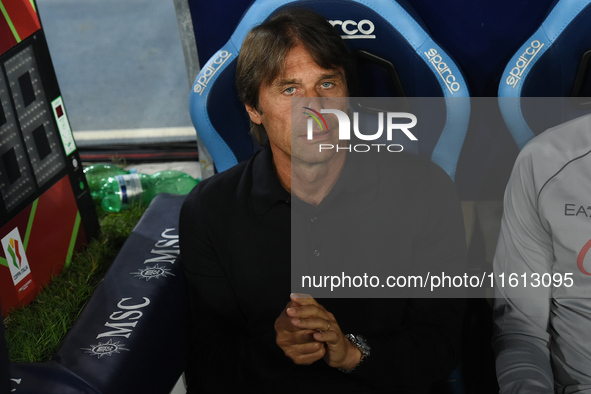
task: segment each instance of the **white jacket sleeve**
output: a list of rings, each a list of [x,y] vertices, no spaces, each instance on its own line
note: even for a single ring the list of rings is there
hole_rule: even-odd
[[[538,191],[535,183],[531,158],[525,151],[518,157],[505,193],[504,204],[504,211],[499,239],[494,260],[495,286],[494,329],[493,346],[496,356],[496,370],[501,393],[554,393],[554,383],[550,361],[549,340],[550,289],[542,286],[535,288],[531,286],[537,276],[541,277],[545,273],[550,273],[554,257],[551,236],[540,219],[538,212]]]

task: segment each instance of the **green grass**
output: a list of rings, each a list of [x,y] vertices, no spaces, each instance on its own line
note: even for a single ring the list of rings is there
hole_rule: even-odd
[[[101,232],[98,237],[91,241],[85,250],[75,255],[69,267],[63,269],[61,274],[53,278],[50,284],[43,289],[30,305],[10,311],[4,321],[6,328],[6,337],[11,361],[15,363],[28,362],[41,362],[49,360],[57,350],[62,340],[77,318],[96,287],[100,282],[125,241],[145,211],[145,206],[137,205],[123,212],[110,214],[100,213]]]

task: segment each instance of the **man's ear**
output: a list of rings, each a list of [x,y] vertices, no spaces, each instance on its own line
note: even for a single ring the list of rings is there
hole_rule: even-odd
[[[245,107],[250,119],[253,123],[258,124],[260,125],[262,122],[260,113],[253,107],[245,103]]]

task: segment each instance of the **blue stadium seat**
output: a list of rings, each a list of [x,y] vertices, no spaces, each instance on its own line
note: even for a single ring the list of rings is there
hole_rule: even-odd
[[[468,89],[461,72],[449,55],[431,38],[424,25],[409,6],[401,1],[379,0],[368,2],[360,0],[256,0],[245,13],[230,39],[202,68],[194,83],[190,99],[190,110],[193,123],[199,136],[210,153],[218,171],[223,171],[249,157],[259,148],[248,133],[249,123],[244,107],[237,99],[237,92],[234,82],[237,57],[242,43],[249,30],[283,7],[293,5],[310,8],[323,15],[339,30],[359,62],[358,84],[367,88],[359,92],[358,96],[387,97],[395,96],[416,97],[440,97],[439,104],[428,108],[413,107],[411,112],[417,116],[419,123],[418,145],[408,147],[413,151],[426,156],[439,165],[453,178],[468,126],[470,110]]]
[[[498,91],[500,109],[505,122],[518,146],[522,148],[529,140],[546,129],[591,112],[591,99],[581,98],[591,95],[589,72],[591,54],[591,0],[558,0],[539,28],[517,51],[506,67]]]
[[[218,171],[223,171],[248,158],[259,148],[249,133],[249,121],[243,104],[238,101],[238,93],[235,86],[235,69],[240,48],[247,33],[283,7],[296,5],[312,9],[327,18],[344,38],[357,63],[359,89],[356,94],[361,97],[407,97],[419,123],[417,135],[419,143],[404,148],[428,157],[443,168],[453,180],[468,127],[470,115],[470,101],[468,88],[460,69],[446,51],[433,40],[424,24],[406,1],[402,0],[272,0],[255,0],[246,11],[231,37],[203,66],[193,85],[190,98],[191,117],[197,133],[211,155]],[[435,389],[439,392],[460,394],[464,392],[461,368],[457,368],[445,383]],[[371,122],[371,111],[359,109],[368,112],[365,121]]]

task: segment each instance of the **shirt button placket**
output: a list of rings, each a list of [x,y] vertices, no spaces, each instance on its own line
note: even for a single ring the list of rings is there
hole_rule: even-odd
[[[316,223],[318,219],[317,216],[312,216],[310,219],[310,223],[313,224],[315,224]],[[317,249],[316,248],[313,252],[313,255],[316,257],[320,257],[320,251]]]

